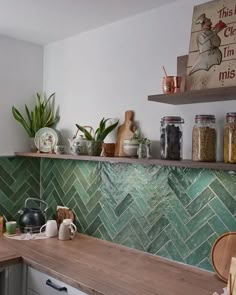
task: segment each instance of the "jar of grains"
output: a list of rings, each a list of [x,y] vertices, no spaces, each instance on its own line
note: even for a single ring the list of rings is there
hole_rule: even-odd
[[[216,161],[216,141],[217,135],[216,137],[215,116],[213,115],[196,115],[195,120],[195,124],[193,128],[192,139],[192,157],[193,161],[201,161],[212,162]]]
[[[161,119],[160,141],[160,151],[161,159],[170,160],[181,160],[182,158],[182,125],[184,121],[181,117],[173,116],[166,116]]]
[[[226,116],[226,120],[224,128],[224,162],[232,163],[236,163],[236,113],[227,113]]]

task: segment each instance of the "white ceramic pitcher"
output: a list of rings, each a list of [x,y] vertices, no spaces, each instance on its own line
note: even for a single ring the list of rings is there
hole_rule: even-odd
[[[75,224],[73,223],[71,219],[64,219],[60,226],[59,230],[58,239],[61,240],[68,240],[73,239],[77,230],[77,228]]]

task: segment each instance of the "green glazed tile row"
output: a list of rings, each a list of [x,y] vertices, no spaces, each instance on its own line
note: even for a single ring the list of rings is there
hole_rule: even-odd
[[[49,216],[53,216],[57,205],[63,205],[73,209],[76,215],[76,223],[80,232],[99,238],[154,254],[209,270],[212,270],[209,255],[213,243],[218,236],[228,231],[236,231],[236,177],[233,173],[212,171],[210,170],[152,166],[145,166],[133,164],[114,164],[98,162],[63,160],[41,159],[41,197],[49,203]]]
[[[18,220],[18,216],[17,212],[24,207],[24,203],[27,197],[40,198],[40,159],[21,158],[11,157],[0,157],[0,215],[5,215],[9,219]]]

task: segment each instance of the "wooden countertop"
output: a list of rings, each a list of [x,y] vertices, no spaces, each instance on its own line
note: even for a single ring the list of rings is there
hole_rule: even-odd
[[[3,239],[1,239],[0,244],[0,267],[8,265],[17,263],[22,261],[22,259],[20,255],[16,252],[9,248],[8,242]]]
[[[23,262],[64,282],[89,294],[122,295],[196,295],[204,295],[211,294],[215,291],[220,292],[225,285],[220,281],[210,272],[203,271],[138,251],[83,235],[78,234],[74,240],[70,241],[60,241],[56,238],[41,240],[19,241],[3,238],[0,242],[0,263],[12,259],[19,259],[22,257]]]

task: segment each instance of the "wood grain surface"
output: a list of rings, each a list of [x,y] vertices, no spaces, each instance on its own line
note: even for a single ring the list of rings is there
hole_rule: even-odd
[[[14,254],[15,250],[21,255],[24,262],[32,267],[83,291],[88,294],[121,295],[202,295],[212,294],[215,291],[219,292],[225,285],[211,273],[167,260],[139,251],[83,235],[78,234],[74,240],[70,241],[60,241],[56,238],[42,240],[20,241],[7,240],[7,247],[12,249]],[[0,240],[0,249],[2,246],[2,240]]]
[[[218,238],[215,242],[212,248],[211,257],[212,263],[214,268],[216,272],[222,280],[223,279],[226,283],[228,280],[229,274],[231,261],[232,257],[236,257],[236,232],[231,232],[223,235]]]
[[[115,156],[120,157],[124,157],[125,155],[123,149],[123,144],[125,139],[130,139],[133,137],[135,129],[133,118],[134,118],[134,112],[129,110],[125,112],[125,120],[123,124],[118,127],[116,144],[115,151]]]

